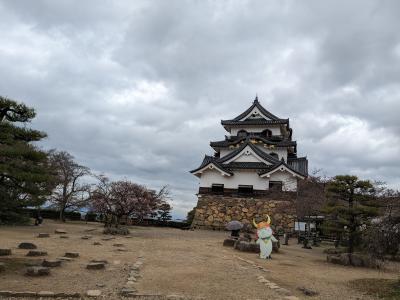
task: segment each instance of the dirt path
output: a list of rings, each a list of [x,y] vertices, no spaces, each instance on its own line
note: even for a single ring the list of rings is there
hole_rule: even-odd
[[[126,286],[131,266],[139,260],[143,261],[137,280],[130,285],[140,294],[167,296],[171,295],[184,296],[189,299],[296,299],[292,296],[308,300],[297,287],[306,287],[317,291],[319,295],[311,299],[375,299],[350,288],[348,281],[363,278],[395,278],[400,269],[398,264],[391,265],[388,271],[381,271],[337,266],[326,263],[321,248],[306,250],[292,242],[290,246],[282,246],[280,253],[274,255],[271,261],[259,260],[256,254],[239,252],[221,245],[227,234],[223,232],[197,231],[182,231],[178,229],[133,227],[131,231],[131,238],[121,237],[106,241],[101,233],[102,228],[100,224],[71,223],[61,224],[48,221],[41,227],[0,227],[0,248],[12,248],[13,253],[11,257],[0,257],[0,261],[6,261],[8,266],[5,272],[0,273],[0,290],[29,291],[79,292],[83,293],[91,289],[101,290],[104,299],[120,299],[119,292]],[[80,252],[80,257],[71,262],[63,263],[62,267],[52,269],[51,277],[31,278],[23,275],[25,268],[22,263],[11,264],[11,261],[26,260],[26,250],[16,249],[17,245],[24,241],[31,241],[38,245],[39,249],[49,252],[48,258],[56,258],[68,251]],[[92,259],[107,259],[108,263],[106,270],[92,271],[86,269],[86,264]],[[56,228],[65,228],[68,232],[69,239],[62,239],[53,233]],[[47,232],[51,234],[50,238],[35,238],[39,232]],[[92,235],[87,241],[80,238],[85,235]],[[124,244],[117,248],[114,244]],[[89,233],[86,229],[95,229]],[[97,241],[102,245],[93,245]]]

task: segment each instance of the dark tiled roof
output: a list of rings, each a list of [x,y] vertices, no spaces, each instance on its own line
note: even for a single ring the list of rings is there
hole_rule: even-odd
[[[260,162],[231,162],[227,164],[224,164],[224,167],[231,170],[236,169],[260,169],[265,170],[269,169],[274,165],[268,165],[264,163]]]
[[[217,167],[223,171],[229,174],[233,175],[233,173],[231,172],[218,162],[216,158],[211,156],[205,155],[205,157],[202,162],[200,166],[197,168],[189,172],[194,173],[198,171],[206,166],[211,163],[212,163]]]
[[[274,170],[282,165],[283,165],[295,173],[303,177],[307,177],[307,175],[305,174],[303,174],[294,169],[289,165],[287,164],[282,160],[277,164],[276,164],[269,169],[268,170],[264,170],[258,173],[260,176],[269,172],[273,170]]]
[[[299,158],[288,158],[288,165],[294,170],[304,175],[304,176],[308,176],[308,161],[306,157],[301,157]]]
[[[238,154],[247,146],[248,146],[259,156],[265,160],[273,164],[279,162],[279,160],[259,149],[248,140],[250,139],[246,139],[246,142],[244,143],[238,148],[234,150],[230,153],[223,157],[218,159],[218,162],[222,163],[234,157]]]
[[[289,119],[269,120],[264,119],[260,118],[256,118],[258,119],[248,119],[243,121],[231,120],[221,120],[221,124],[225,126],[233,126],[252,125],[262,125],[281,124],[289,124]]]
[[[234,121],[238,121],[245,117],[246,116],[256,107],[261,113],[272,120],[280,120],[280,118],[279,118],[268,111],[259,103],[258,98],[257,96],[256,98],[251,106],[245,111],[244,112],[233,119]]]
[[[286,140],[280,141],[272,141],[268,139],[258,136],[251,136],[249,137],[242,137],[230,139],[228,139],[221,141],[210,142],[210,146],[213,147],[228,147],[232,145],[236,145],[238,143],[250,138],[251,139],[260,140],[267,144],[274,145],[279,147],[283,147],[296,146],[296,141],[290,141]]]

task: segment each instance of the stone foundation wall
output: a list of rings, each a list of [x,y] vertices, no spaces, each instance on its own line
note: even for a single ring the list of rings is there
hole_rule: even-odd
[[[198,201],[195,212],[195,216],[192,224],[192,228],[199,229],[206,229],[223,230],[228,222],[232,220],[236,220],[240,221],[244,224],[251,224],[254,217],[258,222],[266,219],[266,215],[271,216],[271,223],[275,231],[281,230],[288,231],[292,231],[294,227],[294,222],[296,218],[294,202],[296,193],[284,192],[273,194],[253,198],[237,196],[216,195],[208,194],[206,195],[198,194]]]

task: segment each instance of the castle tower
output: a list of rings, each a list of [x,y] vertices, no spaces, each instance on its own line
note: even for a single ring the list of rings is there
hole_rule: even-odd
[[[256,97],[252,105],[245,111],[233,119],[220,121],[222,125],[229,134],[224,140],[211,142],[210,146],[215,150],[214,156],[206,156],[199,167],[190,172],[201,179],[198,194],[198,202],[192,227],[199,228],[223,228],[226,223],[233,219],[248,223],[254,218],[262,218],[267,214],[271,215],[274,223],[286,230],[294,226],[294,201],[298,180],[305,179],[308,173],[308,162],[306,157],[297,157],[297,142],[292,140],[292,130],[289,125],[289,119],[281,119],[271,113],[262,106]]]

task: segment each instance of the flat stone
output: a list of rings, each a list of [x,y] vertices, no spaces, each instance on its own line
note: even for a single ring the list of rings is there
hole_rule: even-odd
[[[13,292],[13,297],[34,297],[38,294],[36,292],[26,291],[22,291],[20,292]]]
[[[55,295],[55,293],[50,291],[41,291],[37,293],[37,296],[40,297],[54,297]]]
[[[102,288],[100,287],[105,287],[106,285],[101,283],[100,284],[96,284],[96,286]]]
[[[46,267],[28,267],[26,273],[26,275],[31,276],[46,276],[50,274],[50,269]]]
[[[58,257],[57,260],[71,262],[69,261],[73,261],[73,259],[72,258],[64,257]]]
[[[108,261],[103,259],[93,259],[89,261],[92,263],[99,263],[108,264]]]
[[[57,234],[67,234],[67,231],[63,229],[56,229],[55,232]]]
[[[63,239],[67,239],[70,237],[66,235],[60,235],[60,238]]]
[[[120,243],[116,243],[112,245],[115,247],[124,247],[124,244]]]
[[[92,238],[92,236],[82,236],[81,239],[83,239],[87,240]]]
[[[12,254],[11,249],[2,248],[1,250],[0,248],[0,256],[8,256]]]
[[[44,260],[42,264],[43,267],[57,267],[61,266],[62,261],[60,260]]]
[[[0,272],[5,271],[5,264],[1,262],[0,263]]]
[[[127,252],[128,250],[124,248],[118,248],[114,251],[123,252]]]
[[[46,238],[50,237],[50,234],[48,233],[39,233],[37,237],[40,238]]]
[[[77,252],[66,252],[64,256],[68,258],[75,258],[79,257],[79,253]]]
[[[87,264],[86,268],[92,270],[98,270],[103,269],[105,268],[105,264],[103,263],[90,263],[88,264]]]
[[[106,237],[101,239],[104,241],[107,241],[115,239],[115,237]]]
[[[19,244],[18,248],[21,249],[37,249],[37,246],[35,244],[28,242],[23,242]]]
[[[47,252],[45,251],[35,250],[31,250],[25,255],[28,256],[46,256],[47,254]]]
[[[301,300],[297,297],[295,296],[285,296],[284,299],[291,300]]]
[[[88,290],[86,293],[87,296],[90,297],[99,297],[101,295],[101,291],[99,290]]]
[[[99,242],[94,242],[93,245],[103,245]]]
[[[97,230],[96,228],[90,228],[92,229],[87,229],[83,231],[85,232],[91,232]]]
[[[133,288],[122,288],[120,291],[120,295],[125,296],[132,296],[136,294],[137,290]]]

